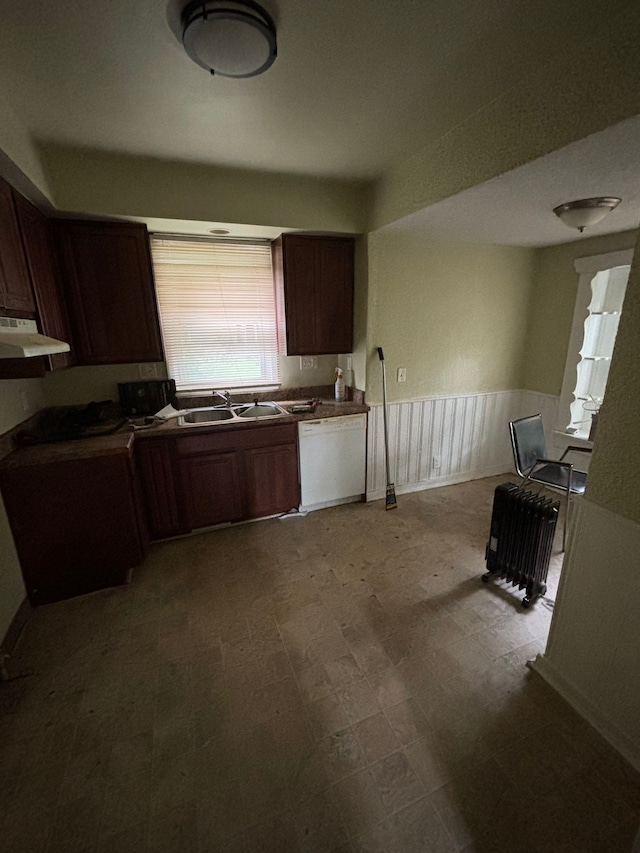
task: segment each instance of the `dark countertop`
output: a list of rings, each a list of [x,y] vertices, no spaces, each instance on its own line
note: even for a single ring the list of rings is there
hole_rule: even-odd
[[[201,424],[185,426],[178,426],[176,418],[169,420],[165,423],[158,426],[136,431],[136,440],[147,438],[218,432],[231,430],[235,431],[269,425],[298,423],[298,421],[313,420],[366,413],[370,410],[368,405],[349,401],[338,403],[331,400],[322,400],[316,408],[315,413],[301,414],[292,414],[276,418],[270,418],[242,423],[235,421],[231,424],[224,421],[211,424]],[[285,408],[300,402],[299,400],[277,400],[278,405]]]
[[[134,441],[134,433],[126,428],[114,434],[24,447],[15,450],[0,461],[0,468],[4,469],[68,461],[78,459],[121,454],[132,452]]]
[[[128,425],[112,435],[89,437],[13,449],[7,445],[4,454],[0,454],[0,468],[19,467],[131,452],[135,441],[161,437],[194,435],[224,431],[235,431],[271,425],[289,424],[307,420],[313,420],[365,413],[369,411],[369,405],[352,401],[337,403],[332,400],[321,400],[313,414],[291,414],[278,418],[243,422],[205,424],[178,426],[175,418],[155,427],[133,431]],[[300,402],[299,398],[295,400],[276,401],[284,408]]]

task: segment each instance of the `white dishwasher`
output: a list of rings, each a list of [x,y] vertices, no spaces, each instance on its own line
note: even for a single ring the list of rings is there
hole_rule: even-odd
[[[366,413],[326,418],[310,421],[300,421],[298,425],[301,487],[301,509],[308,510],[359,500],[366,489]]]

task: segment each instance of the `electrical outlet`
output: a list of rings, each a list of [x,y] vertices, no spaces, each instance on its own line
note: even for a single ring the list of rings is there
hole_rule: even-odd
[[[438,455],[433,455],[432,460],[432,469],[435,470],[439,470],[440,468],[440,456]]]
[[[152,362],[147,363],[140,363],[138,366],[139,377],[142,379],[156,379],[156,364]]]
[[[397,382],[406,382],[406,368],[398,368],[397,371]]]
[[[352,368],[352,356],[347,356],[346,361],[346,368],[347,370],[351,370]]]
[[[316,356],[300,356],[300,369],[303,370],[313,369],[317,369],[318,365],[317,358]]]

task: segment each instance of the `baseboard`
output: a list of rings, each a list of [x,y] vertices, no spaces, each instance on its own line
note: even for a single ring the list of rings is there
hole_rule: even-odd
[[[492,476],[497,476],[503,474],[506,476],[516,476],[510,472],[505,471],[505,466],[501,466],[448,475],[442,477],[432,478],[427,481],[421,481],[395,486],[395,490],[396,494],[404,494],[450,485],[460,484],[461,483]],[[366,498],[367,502],[378,500],[386,497],[386,488],[367,492]]]
[[[322,509],[355,502],[362,502],[364,496],[360,494],[343,498],[307,505],[301,505],[299,509],[302,512],[310,512]]]
[[[583,694],[561,675],[544,655],[538,654],[534,661],[530,662],[529,666],[538,674],[579,714],[604,737],[606,741],[630,763],[634,769],[640,772],[640,748],[616,727],[609,722],[592,702],[586,698]]]
[[[31,616],[32,608],[27,598],[25,598],[20,605],[9,626],[2,641],[0,641],[0,652],[8,655],[12,654],[21,633],[26,623]]]

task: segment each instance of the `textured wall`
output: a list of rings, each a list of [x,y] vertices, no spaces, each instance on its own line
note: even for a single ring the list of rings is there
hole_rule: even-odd
[[[41,204],[44,197],[50,200],[51,196],[49,184],[36,147],[30,134],[0,93],[0,173],[15,186]],[[36,194],[30,192],[30,183],[37,188]],[[26,176],[26,183],[23,176]]]
[[[574,262],[577,258],[634,248],[637,231],[584,239],[567,244],[535,250],[533,299],[526,334],[526,356],[523,367],[523,388],[555,395],[559,394],[561,390],[579,278],[574,268]]]
[[[598,436],[589,475],[588,496],[591,501],[637,523],[640,523],[640,450],[640,352],[638,342],[640,338],[640,253],[637,245],[631,270],[607,385],[606,399],[602,408],[598,428]]]
[[[590,37],[578,37],[565,45],[555,61],[543,64],[535,74],[514,82],[512,87],[487,105],[479,105],[478,110],[431,146],[396,165],[386,173],[377,186],[375,208],[370,226],[376,228],[519,166],[634,115],[640,113],[640,54],[637,48],[637,34],[640,29],[640,4],[622,1],[602,5],[601,15],[591,17]]]
[[[518,248],[482,245],[432,243],[413,233],[386,233],[381,231],[369,235],[369,271],[367,399],[373,403],[381,400],[380,374],[376,346],[383,346],[386,361],[389,399],[396,400],[518,389],[520,385],[523,336],[531,293],[532,250]],[[397,367],[407,368],[407,382],[396,383]]]
[[[253,172],[198,164],[116,154],[95,150],[49,146],[42,149],[42,156],[58,208],[89,214],[152,217],[263,225],[275,227],[359,233],[366,231],[370,194],[369,184],[272,173]]]
[[[546,652],[535,668],[640,770],[640,681],[638,674],[640,655],[640,623],[638,619],[640,600],[640,573],[638,569],[638,553],[640,549],[640,527],[586,499],[576,506],[574,531],[565,560]]]
[[[26,594],[14,542],[11,533],[3,502],[0,496],[0,643]],[[38,411],[44,404],[41,381],[36,379],[28,380],[0,380],[0,434],[4,433]],[[23,399],[27,407],[23,409]]]

